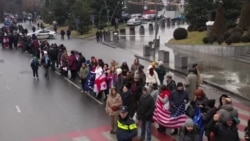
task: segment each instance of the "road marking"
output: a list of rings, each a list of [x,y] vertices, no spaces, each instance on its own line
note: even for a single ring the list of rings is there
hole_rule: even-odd
[[[78,89],[81,90],[81,87],[76,84],[69,79],[64,77],[64,79],[74,86]]]
[[[99,104],[102,105],[103,105],[103,102],[102,102],[98,100],[88,93],[86,95],[88,96]]]
[[[18,113],[21,113],[21,111],[18,105],[15,106]]]
[[[69,83],[76,87],[77,89],[81,90],[81,87],[79,86],[69,79],[65,77],[63,78]],[[95,98],[89,94],[87,93],[86,95],[98,103],[98,104],[103,105],[103,102],[100,101]],[[59,72],[55,71],[55,72],[57,75],[61,75]]]

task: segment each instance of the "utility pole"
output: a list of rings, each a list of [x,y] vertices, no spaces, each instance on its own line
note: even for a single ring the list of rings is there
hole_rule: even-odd
[[[156,10],[155,19],[155,33],[154,44],[154,48],[153,61],[157,61],[155,60],[156,58],[156,44],[157,46],[156,42],[159,28],[158,22],[157,18],[158,20],[158,13],[157,6],[157,2],[156,1],[158,0],[155,0],[155,12]]]

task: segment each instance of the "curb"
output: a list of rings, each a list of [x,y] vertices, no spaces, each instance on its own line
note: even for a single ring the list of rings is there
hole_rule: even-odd
[[[250,99],[247,99],[240,94],[236,92],[226,89],[223,87],[213,82],[209,81],[203,80],[203,83],[218,89],[223,91],[226,92],[230,93],[232,95],[238,98],[243,99],[247,101],[250,101]],[[174,73],[178,73],[179,74],[183,76],[181,77],[185,77],[187,74],[187,73],[182,71],[173,69],[168,67],[164,67],[167,69],[174,72]],[[133,55],[136,57],[143,60],[150,62],[154,61],[149,59],[148,59],[144,57],[137,55]]]
[[[246,100],[246,101],[250,101],[250,99],[247,99],[240,94],[236,92],[226,89],[223,87],[219,85],[214,83],[214,82],[203,80],[203,83],[213,87],[217,89],[221,90],[225,92],[227,92],[235,97]],[[187,76],[187,72],[184,72],[180,70],[173,69],[169,67],[165,67],[166,69],[178,74],[182,76],[180,77],[185,77]],[[150,62],[154,61],[153,60],[145,58],[145,57],[135,54],[134,56],[140,59]],[[118,48],[117,46],[111,45],[107,43],[102,43],[102,44],[107,46],[110,47],[114,48]]]
[[[103,42],[102,43],[102,44],[108,47],[111,47],[115,49],[115,48],[119,48],[118,47],[114,45],[110,45],[109,43]]]

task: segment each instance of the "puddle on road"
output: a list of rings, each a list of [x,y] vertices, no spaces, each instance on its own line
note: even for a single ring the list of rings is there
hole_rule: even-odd
[[[0,63],[4,63],[4,59],[0,59]]]

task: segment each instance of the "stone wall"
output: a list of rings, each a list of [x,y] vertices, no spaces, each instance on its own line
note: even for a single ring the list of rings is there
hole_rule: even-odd
[[[175,49],[180,49],[184,50],[197,52],[206,54],[219,56],[224,57],[231,57],[238,56],[244,54],[248,52],[250,52],[250,47],[240,47],[224,46],[206,45],[181,45],[165,44],[168,47]]]

